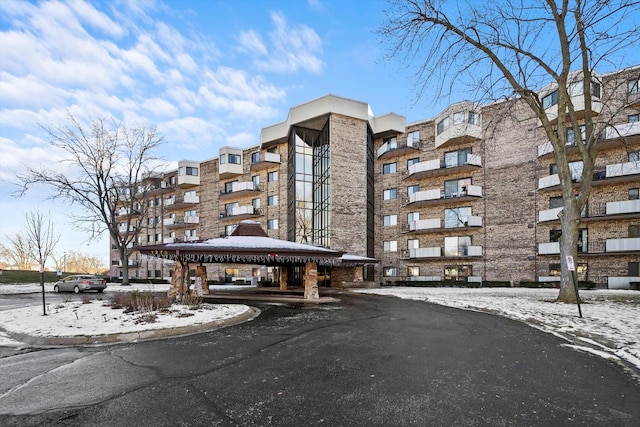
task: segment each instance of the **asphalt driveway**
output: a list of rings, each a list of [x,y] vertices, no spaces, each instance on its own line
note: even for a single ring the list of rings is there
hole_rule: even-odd
[[[137,343],[95,347],[44,349],[0,359],[0,426],[48,425],[235,426],[300,426],[313,425],[348,426],[463,425],[521,426],[640,425],[640,384],[614,363],[561,346],[561,340],[517,322],[495,316],[395,298],[364,295],[342,295],[340,304],[317,306],[260,305],[263,313],[251,322],[192,336]]]

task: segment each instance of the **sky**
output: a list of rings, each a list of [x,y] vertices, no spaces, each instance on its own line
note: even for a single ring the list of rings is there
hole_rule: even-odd
[[[158,153],[170,166],[182,159],[201,161],[218,156],[218,148],[227,145],[245,148],[259,144],[260,129],[285,120],[289,108],[330,93],[370,103],[375,115],[397,112],[417,121],[431,114],[431,107],[415,105],[409,73],[399,73],[400,65],[387,66],[375,30],[381,24],[386,1],[374,0],[367,3],[317,0],[301,1],[89,1],[22,1],[4,0],[0,2],[0,170],[0,237],[24,232],[25,214],[36,209],[52,215],[55,227],[62,236],[55,253],[73,250],[104,259],[107,265],[109,246],[107,235],[90,242],[87,234],[76,230],[68,215],[79,208],[47,199],[46,187],[36,187],[21,198],[14,197],[16,172],[30,167],[62,168],[61,155],[51,150],[42,127],[66,124],[68,112],[85,121],[98,117],[113,117],[126,123],[156,126],[166,142]]]
[[[61,155],[49,146],[42,126],[66,125],[69,113],[85,123],[99,117],[111,117],[128,125],[156,126],[166,142],[158,153],[170,170],[181,159],[201,161],[217,157],[220,146],[248,147],[258,145],[261,128],[284,121],[290,108],[329,93],[369,103],[375,116],[392,112],[404,115],[408,123],[433,117],[449,104],[468,98],[461,90],[447,98],[417,97],[415,70],[400,59],[388,60],[382,40],[376,32],[383,23],[387,0],[348,1],[330,0],[237,0],[173,0],[54,1],[0,0],[0,238],[24,232],[25,214],[36,209],[51,215],[61,238],[56,248],[57,255],[73,250],[108,261],[109,244],[107,234],[95,240],[75,228],[69,216],[79,207],[47,199],[50,194],[45,187],[36,187],[17,199],[16,173],[28,167],[66,168]]]

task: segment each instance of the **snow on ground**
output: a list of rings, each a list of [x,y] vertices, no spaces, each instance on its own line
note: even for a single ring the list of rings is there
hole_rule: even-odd
[[[43,316],[43,307],[40,302],[26,307],[9,310],[0,311],[0,328],[9,333],[16,333],[39,337],[59,337],[92,336],[136,332],[190,326],[232,318],[250,310],[249,306],[234,304],[203,304],[196,311],[184,305],[174,304],[168,313],[156,312],[156,320],[152,323],[139,321],[143,313],[124,313],[124,309],[114,309],[108,306],[109,292],[144,291],[167,292],[169,285],[135,285],[131,286],[109,285],[103,296],[103,300],[93,300],[89,303],[83,303],[75,294],[69,294],[69,301],[45,303],[48,316]],[[0,285],[0,295],[42,292],[39,284],[22,284],[20,285]],[[14,340],[0,329],[0,346],[23,346],[21,342]],[[53,283],[45,284],[45,291],[53,292]]]
[[[640,292],[624,290],[599,290],[581,291],[580,295],[584,302],[581,306],[583,318],[579,317],[577,305],[552,302],[558,297],[558,289],[492,288],[436,288],[394,287],[375,289],[360,289],[355,292],[397,296],[401,298],[424,301],[458,308],[492,313],[524,322],[542,330],[559,336],[573,342],[567,345],[580,350],[587,351],[615,360],[619,358],[640,369]]]

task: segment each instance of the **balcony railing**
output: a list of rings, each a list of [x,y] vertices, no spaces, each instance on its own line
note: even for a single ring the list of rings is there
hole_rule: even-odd
[[[222,196],[234,194],[244,192],[250,192],[259,191],[259,186],[255,185],[253,181],[246,181],[244,182],[235,182],[231,183],[231,186],[221,193]]]
[[[408,204],[426,201],[449,199],[471,196],[472,197],[482,197],[482,186],[470,185],[463,190],[453,193],[446,193],[442,190],[438,188],[418,191],[411,194],[408,199]]]
[[[477,256],[482,256],[483,253],[482,246],[445,246],[444,251],[444,256],[447,257]]]
[[[482,138],[482,130],[480,125],[466,122],[463,123],[451,125],[435,136],[435,144],[436,148],[446,145],[450,145],[469,142],[479,140]]]
[[[619,277],[610,276],[607,280],[607,284],[609,289],[630,289],[630,282],[640,282],[640,276],[617,276]]]
[[[563,209],[563,207],[557,207],[559,208],[555,208],[544,210],[539,211],[539,213],[538,222],[553,221],[558,219],[558,215]]]
[[[277,165],[281,163],[281,158],[280,154],[276,153],[265,152],[260,154],[259,160],[251,162],[250,169],[253,171],[255,171],[270,167],[271,166]]]
[[[540,243],[538,247],[538,253],[539,255],[560,254],[560,243],[558,242],[551,242],[547,243]]]
[[[434,159],[415,163],[408,167],[406,178],[418,178],[442,175],[459,171],[459,168],[469,167],[469,169],[482,167],[482,160],[480,156],[472,154],[467,154],[465,161],[459,161],[448,164],[440,161],[440,159]]]
[[[235,207],[219,214],[221,218],[228,218],[241,216],[261,215],[261,210],[251,205],[246,206],[241,206]]]
[[[381,147],[378,148],[377,153],[378,158],[384,157],[383,156],[388,153],[394,153],[398,155],[417,150],[419,149],[420,144],[419,142],[407,141],[402,142],[396,141],[392,143],[388,142],[383,143]]]
[[[606,214],[609,215],[623,214],[632,213],[636,213],[640,212],[640,199],[634,200],[628,200],[613,202],[606,202]]]
[[[606,239],[606,252],[619,252],[636,251],[640,251],[640,238],[621,238],[617,239]]]
[[[418,231],[430,229],[437,229],[441,228],[441,221],[438,217],[433,219],[426,219],[408,222],[408,231]]]
[[[442,247],[427,247],[425,248],[417,248],[409,249],[408,258],[426,258],[441,257],[442,253]]]
[[[640,174],[640,162],[626,162],[624,163],[612,164],[606,166],[606,178],[618,177],[623,176],[631,175]]]
[[[605,131],[605,139],[609,139],[622,138],[631,136],[636,135],[640,135],[640,120],[635,122],[618,124],[614,126],[607,127]]]

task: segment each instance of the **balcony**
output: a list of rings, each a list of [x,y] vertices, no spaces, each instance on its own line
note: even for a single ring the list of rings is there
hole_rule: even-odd
[[[583,94],[579,94],[571,97],[571,102],[573,105],[577,120],[583,120],[586,113],[586,108],[584,96]],[[557,123],[558,117],[558,105],[556,104],[545,109],[546,114],[551,124]],[[602,103],[595,95],[592,99],[591,106],[592,114],[595,116],[600,114],[602,110]],[[540,121],[539,123],[540,127],[541,125]]]
[[[186,195],[182,198],[178,198],[172,197],[174,198],[165,199],[165,209],[170,211],[175,210],[193,207],[195,205],[199,204],[200,200],[198,195]]]
[[[607,285],[609,289],[630,289],[630,282],[640,282],[640,276],[621,276],[617,277],[608,277]]]
[[[612,126],[606,128],[604,138],[607,140],[623,138],[628,138],[632,136],[640,135],[640,123],[638,120],[637,122],[623,123]]]
[[[408,258],[412,259],[415,258],[430,258],[441,257],[442,250],[441,247],[428,247],[426,248],[417,248],[409,249],[408,254]]]
[[[558,242],[551,242],[547,243],[540,243],[538,246],[538,255],[543,255],[560,254],[560,243]]]
[[[231,147],[221,147],[219,151],[219,175],[220,179],[225,179],[240,175],[243,173],[242,156],[242,151],[243,150]]]
[[[127,232],[130,234],[135,232],[136,231],[136,227],[137,226],[133,225],[130,226],[128,232],[127,230],[127,226],[125,225],[120,225],[118,228],[119,234],[126,234]]]
[[[628,200],[613,202],[608,202],[606,205],[606,215],[617,215],[633,213],[640,213],[640,200],[636,200]]]
[[[137,210],[130,211],[128,208],[120,208],[117,213],[117,217],[139,216],[141,211]]]
[[[444,257],[481,257],[483,254],[483,250],[482,246],[445,246],[444,251]]]
[[[246,206],[241,206],[235,207],[224,212],[220,213],[220,219],[225,220],[237,220],[241,219],[257,217],[262,215],[261,210],[251,205]]]
[[[199,224],[199,216],[187,216],[182,219],[168,218],[163,220],[163,224],[166,228],[170,229],[177,228],[181,228],[185,227],[190,224]]]
[[[169,244],[174,243],[178,240],[174,237],[167,237],[163,238],[163,244]]]
[[[456,193],[451,193],[447,194],[442,190],[438,188],[418,191],[411,194],[408,199],[407,205],[418,206],[428,204],[446,202],[467,201],[482,197],[482,186],[468,185],[466,189]]]
[[[377,153],[377,158],[382,159],[394,156],[398,156],[403,155],[408,153],[419,152],[420,144],[419,142],[407,141],[402,142],[396,141],[390,142],[386,142],[382,144],[382,146],[378,148]]]
[[[617,239],[606,239],[606,252],[633,252],[640,251],[640,238],[621,238]]]
[[[422,220],[412,221],[407,224],[408,231],[419,231],[439,229],[441,228],[441,221],[438,217],[433,219],[426,219]]]
[[[467,154],[465,161],[449,164],[441,163],[439,159],[436,159],[415,163],[407,168],[407,174],[403,179],[418,179],[445,175],[462,172],[474,171],[482,167],[482,160],[480,156],[472,154]]]
[[[133,260],[129,259],[127,263],[129,267],[136,267],[140,265],[139,261],[135,260]],[[118,264],[121,268],[123,265],[122,261],[120,260],[119,259]]]
[[[555,208],[544,210],[539,211],[538,218],[538,222],[553,221],[558,220],[558,215],[563,209],[563,207],[558,207],[560,208]]]
[[[480,125],[469,123],[465,121],[465,122],[458,124],[453,124],[448,127],[435,136],[435,147],[437,148],[445,146],[451,146],[480,140],[482,137],[482,130]]]
[[[265,152],[260,154],[260,159],[256,161],[251,163],[250,168],[251,171],[257,171],[265,169],[271,167],[279,165],[281,163],[281,159],[280,154],[276,153]]]
[[[195,235],[191,236],[192,235],[185,235],[184,240],[187,242],[198,241],[199,239],[199,237]]]
[[[227,190],[220,193],[220,199],[228,199],[238,196],[254,194],[260,191],[259,187],[251,181],[247,181],[245,182],[235,182],[231,183],[231,188],[227,188]]]

